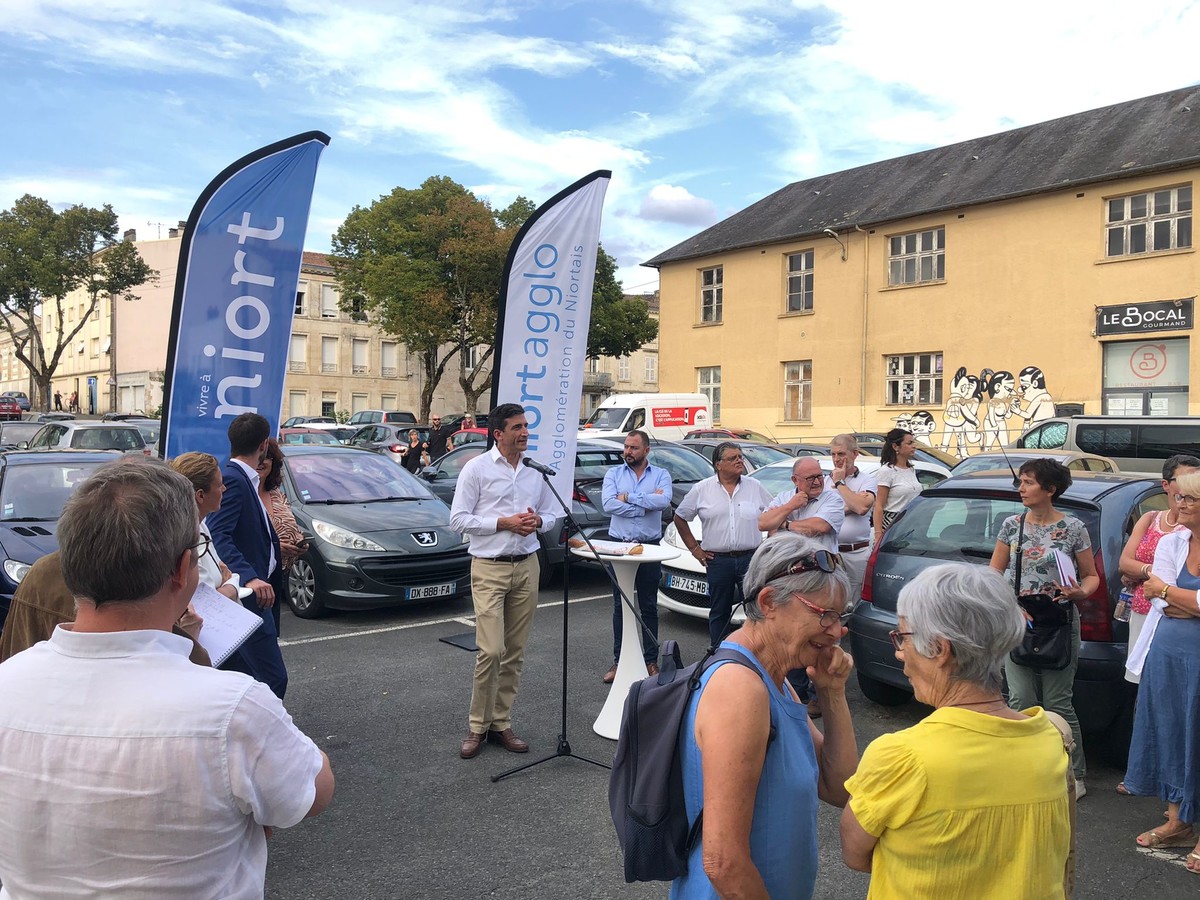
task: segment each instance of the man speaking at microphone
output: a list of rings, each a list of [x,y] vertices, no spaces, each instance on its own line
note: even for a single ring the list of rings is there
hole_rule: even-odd
[[[473,558],[471,573],[478,650],[471,697],[468,733],[459,750],[463,759],[474,758],[489,738],[511,752],[527,752],[529,744],[513,733],[511,717],[537,597],[539,574],[537,533],[555,530],[560,517],[554,497],[538,471],[551,471],[524,456],[530,433],[522,405],[502,403],[490,412],[488,419],[495,446],[466,463],[459,477],[452,504],[450,524],[455,531],[472,536],[469,550]]]

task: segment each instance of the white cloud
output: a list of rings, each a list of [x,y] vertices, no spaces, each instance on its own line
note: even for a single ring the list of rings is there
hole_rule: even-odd
[[[686,188],[673,185],[662,184],[654,186],[642,201],[640,213],[643,218],[656,221],[687,225],[703,228],[716,222],[716,208],[712,201],[692,195]]]

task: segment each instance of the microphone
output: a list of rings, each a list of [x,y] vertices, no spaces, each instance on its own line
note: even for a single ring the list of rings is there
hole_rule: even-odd
[[[553,477],[557,476],[557,471],[527,456],[523,458],[523,464],[546,476]]]

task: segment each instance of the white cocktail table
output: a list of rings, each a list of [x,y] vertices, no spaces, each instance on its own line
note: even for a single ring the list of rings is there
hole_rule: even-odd
[[[643,634],[630,606],[622,603],[622,640],[616,675],[601,712],[593,725],[593,730],[603,737],[614,740],[618,738],[626,697],[632,684],[649,676],[644,657]],[[643,553],[634,555],[611,555],[601,552],[598,558],[613,566],[619,586],[631,603],[636,606],[635,579],[638,566],[643,563],[660,562],[680,556],[680,552],[673,547],[643,544]],[[597,559],[587,547],[572,549],[575,555],[591,560]]]

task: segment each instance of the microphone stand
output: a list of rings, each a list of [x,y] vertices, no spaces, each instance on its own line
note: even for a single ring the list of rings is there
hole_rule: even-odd
[[[605,769],[611,769],[610,765],[574,753],[567,736],[567,701],[569,617],[569,589],[571,549],[569,543],[565,545],[563,583],[561,704],[561,725],[556,751],[539,759],[522,764],[490,777],[491,782],[495,783],[504,778],[554,759],[566,757],[586,762]],[[531,467],[540,472],[544,481],[564,511],[566,521],[582,538],[595,557],[599,561],[623,600],[633,611],[644,632],[650,634],[638,614],[638,610],[620,588],[611,566],[602,559],[589,538],[582,530],[572,515],[570,507],[555,488],[547,473],[536,467]],[[567,533],[568,540],[572,532],[569,527]]]

